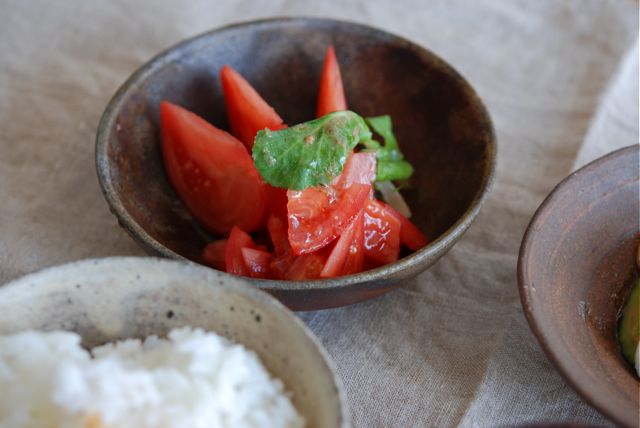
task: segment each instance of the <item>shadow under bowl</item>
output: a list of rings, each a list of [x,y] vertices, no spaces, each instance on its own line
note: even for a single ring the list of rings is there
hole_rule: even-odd
[[[26,276],[0,287],[0,334],[12,334],[27,330],[51,331],[64,330],[76,332],[81,336],[83,346],[88,348],[127,338],[144,338],[150,335],[165,336],[171,329],[187,326],[215,332],[255,352],[272,375],[282,380],[287,391],[291,392],[294,406],[306,419],[308,426],[345,428],[349,426],[348,410],[340,382],[329,358],[317,340],[301,321],[271,296],[252,287],[244,280],[193,264],[163,259],[128,257],[117,257],[82,261],[54,267]]]
[[[238,70],[279,113],[287,123],[294,124],[313,118],[322,62],[327,44],[334,43],[340,64],[349,107],[363,116],[390,114],[402,149],[416,171],[408,189],[403,192],[414,214],[412,220],[432,239],[429,245],[393,264],[354,275],[332,279],[296,282],[292,281],[250,280],[255,285],[271,293],[293,309],[306,310],[343,306],[383,294],[432,265],[460,238],[477,214],[490,186],[494,172],[496,145],[492,126],[488,113],[472,88],[457,72],[434,54],[400,37],[363,25],[326,19],[284,18],[236,24],[189,39],[160,54],[136,71],[117,92],[107,107],[99,126],[96,145],[96,161],[99,181],[112,211],[129,234],[149,253],[175,259],[187,259],[201,264],[204,245],[216,238],[203,229],[187,211],[170,184],[164,170],[159,140],[159,107],[162,100],[167,100],[191,110],[218,127],[228,129],[222,91],[218,76],[223,65],[227,64]]]
[[[518,264],[518,280],[523,308],[531,328],[548,356],[569,384],[589,403],[622,426],[637,426],[640,413],[640,383],[633,369],[622,356],[617,339],[617,321],[637,275],[636,260],[640,233],[639,190],[639,146],[635,145],[614,152],[591,163],[570,175],[555,188],[538,209],[528,227],[521,246]]]

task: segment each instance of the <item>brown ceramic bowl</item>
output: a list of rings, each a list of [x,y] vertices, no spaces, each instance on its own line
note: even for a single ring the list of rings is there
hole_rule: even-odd
[[[351,109],[365,116],[390,114],[403,151],[417,170],[405,195],[414,213],[413,221],[433,240],[427,247],[391,265],[343,278],[302,282],[251,280],[255,285],[270,292],[294,310],[307,310],[347,305],[385,293],[435,263],[463,234],[477,214],[490,186],[494,170],[496,146],[491,122],[486,110],[469,84],[452,68],[432,53],[402,38],[360,24],[322,19],[291,18],[259,21],[229,26],[185,41],[160,54],[135,72],[118,91],[107,107],[99,125],[96,147],[96,158],[99,180],[108,203],[122,225],[139,244],[152,254],[200,262],[203,247],[215,238],[200,227],[181,203],[167,179],[162,161],[159,140],[159,104],[165,99],[191,110],[223,129],[227,128],[224,104],[218,74],[223,64],[229,64],[245,76],[290,125],[313,118],[320,72],[326,46],[333,42],[341,65],[346,94]]]
[[[532,329],[546,353],[569,384],[587,401],[619,424],[626,426],[637,426],[640,415],[640,383],[632,368],[622,357],[616,337],[617,320],[637,273],[635,260],[640,229],[639,220],[639,146],[635,145],[614,152],[593,162],[572,174],[557,186],[536,212],[525,234],[520,251],[518,266],[518,278],[523,308]]]

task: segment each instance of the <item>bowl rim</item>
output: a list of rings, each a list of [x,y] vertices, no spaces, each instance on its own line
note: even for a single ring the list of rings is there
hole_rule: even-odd
[[[216,288],[222,288],[232,293],[242,294],[249,297],[268,311],[279,313],[307,339],[309,344],[318,355],[326,371],[331,374],[333,387],[338,400],[339,428],[350,428],[350,412],[344,386],[334,361],[320,341],[306,324],[281,302],[268,293],[253,286],[245,278],[236,276],[232,285],[227,282],[223,275],[218,275],[219,272],[193,262],[168,259],[159,257],[113,256],[112,257],[83,259],[52,266],[18,277],[0,286],[0,297],[4,294],[13,292],[22,288],[31,288],[32,282],[36,279],[45,279],[49,276],[54,277],[61,272],[66,276],[73,274],[75,270],[91,269],[92,266],[117,266],[131,264],[140,269],[145,268],[152,269],[162,265],[181,276],[187,278],[196,276],[203,279],[210,279],[209,286]]]
[[[421,249],[391,264],[354,274],[335,278],[299,281],[246,279],[262,289],[273,291],[290,291],[299,292],[311,290],[334,290],[346,288],[363,282],[380,281],[390,276],[398,275],[414,266],[430,266],[429,260],[435,257],[434,261],[454,244],[470,226],[488,196],[494,180],[497,159],[497,146],[495,132],[488,110],[472,86],[457,70],[431,51],[401,36],[364,24],[346,20],[299,16],[289,16],[243,21],[223,26],[185,39],[165,49],[146,62],[130,75],[112,97],[100,119],[97,131],[95,147],[95,161],[99,184],[112,213],[117,217],[119,223],[138,244],[155,255],[177,260],[195,262],[169,249],[149,235],[129,214],[116,192],[111,180],[107,153],[109,136],[119,110],[131,88],[180,54],[180,48],[216,34],[248,27],[276,26],[285,24],[312,24],[317,25],[329,23],[348,25],[365,31],[378,33],[386,37],[394,39],[408,48],[429,59],[441,69],[454,76],[470,99],[471,103],[484,120],[487,137],[486,157],[482,179],[476,192],[468,207],[452,225],[437,238]]]
[[[518,254],[517,273],[518,288],[522,307],[529,326],[547,357],[549,358],[565,382],[570,386],[589,404],[618,424],[626,426],[628,421],[625,417],[609,410],[608,402],[602,399],[598,393],[590,388],[592,384],[580,377],[581,371],[564,359],[561,350],[552,346],[540,319],[534,315],[529,277],[529,270],[526,266],[531,253],[531,248],[535,240],[539,218],[554,201],[555,195],[574,181],[576,177],[588,175],[597,170],[604,164],[618,158],[633,155],[638,156],[640,145],[634,144],[613,151],[592,161],[571,173],[555,186],[536,210],[525,230]]]

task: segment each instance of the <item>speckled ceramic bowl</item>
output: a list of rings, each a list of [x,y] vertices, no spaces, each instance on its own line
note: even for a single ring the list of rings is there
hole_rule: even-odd
[[[89,347],[124,338],[142,338],[152,334],[164,335],[172,328],[183,326],[197,327],[216,332],[256,352],[269,371],[284,382],[286,389],[293,393],[293,403],[311,427],[349,427],[346,404],[331,362],[319,343],[300,321],[275,299],[249,285],[243,280],[206,268],[182,262],[149,258],[108,258],[67,264],[37,272],[0,287],[0,334],[8,334],[29,329],[46,330],[70,330],[81,334],[85,346]]]
[[[632,367],[623,359],[616,337],[617,320],[637,275],[636,260],[640,230],[639,183],[639,146],[635,145],[612,153],[595,161],[570,175],[556,187],[536,212],[523,239],[518,263],[518,278],[523,307],[530,325],[548,356],[569,384],[591,404],[622,426],[638,426],[640,414],[640,383]]]
[[[306,310],[346,305],[383,294],[432,265],[460,238],[477,214],[490,186],[494,170],[496,146],[491,122],[486,110],[470,85],[452,68],[431,52],[400,37],[364,25],[325,19],[289,18],[250,22],[229,26],[185,41],[160,54],[136,71],[118,91],[107,107],[97,131],[96,158],[99,180],[108,203],[121,224],[140,245],[152,254],[200,262],[203,247],[215,237],[203,230],[187,211],[168,182],[162,162],[159,140],[159,104],[165,99],[191,110],[220,128],[227,129],[223,97],[218,75],[222,65],[229,64],[245,76],[290,125],[313,118],[319,79],[326,46],[333,42],[341,66],[347,100],[351,109],[365,116],[390,114],[402,149],[417,171],[404,194],[414,213],[413,220],[432,241],[427,247],[393,264],[356,275],[329,280],[300,282],[251,280],[253,284],[271,293],[293,309]]]

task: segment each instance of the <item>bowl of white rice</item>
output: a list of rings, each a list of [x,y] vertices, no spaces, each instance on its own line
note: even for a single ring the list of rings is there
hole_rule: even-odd
[[[56,427],[81,428],[320,427],[348,427],[348,417],[340,382],[325,351],[300,320],[272,297],[245,283],[242,279],[195,265],[160,259],[131,257],[87,260],[47,269],[27,276],[0,287],[0,428]]]

